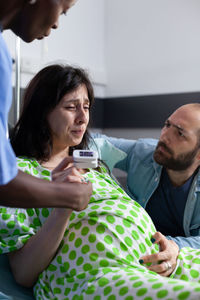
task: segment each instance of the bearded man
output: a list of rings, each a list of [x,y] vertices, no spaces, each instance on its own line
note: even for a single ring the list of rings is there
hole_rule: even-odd
[[[160,248],[160,253],[140,258],[141,263],[154,262],[150,269],[164,276],[168,276],[173,271],[180,248],[189,246],[193,248],[200,248],[200,156],[200,103],[191,103],[180,107],[166,120],[161,132],[159,141],[152,139],[127,140],[123,139],[112,138],[100,135],[94,135],[94,139],[100,153],[100,157],[108,164],[111,159],[111,167],[114,166],[127,172],[127,187],[129,195],[148,211],[158,231],[152,238],[152,242],[159,244]],[[165,261],[166,270],[161,269],[159,261]]]

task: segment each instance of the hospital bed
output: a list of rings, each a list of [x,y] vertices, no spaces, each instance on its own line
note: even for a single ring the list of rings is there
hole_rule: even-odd
[[[32,300],[34,299],[33,294],[33,292],[31,288],[25,288],[21,286],[16,283],[11,271],[7,255],[1,253],[0,258],[0,300]]]

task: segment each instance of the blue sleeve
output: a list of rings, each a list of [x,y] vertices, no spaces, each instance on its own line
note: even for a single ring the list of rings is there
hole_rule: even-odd
[[[9,110],[11,105],[12,97],[12,86],[11,81],[12,63],[11,58],[8,51],[5,43],[2,37],[2,35],[0,32],[0,185],[6,184],[14,178],[17,174],[17,168],[15,155],[13,151],[9,141],[6,136],[7,128],[7,122]]]
[[[119,149],[128,154],[132,148],[136,143],[138,141],[134,140],[119,138],[111,137],[97,133],[93,133],[92,136],[93,140],[100,139],[100,138],[108,141],[114,146]]]
[[[180,249],[184,247],[190,247],[195,249],[199,249],[200,247],[200,236],[196,236],[184,237],[180,236],[176,237],[166,236],[167,239],[172,240],[179,246],[179,250]]]
[[[14,178],[17,174],[17,169],[16,158],[12,148],[9,141],[6,136],[5,130],[2,125],[1,118],[0,121],[0,136],[1,140],[0,145],[0,185],[2,185],[6,184]]]

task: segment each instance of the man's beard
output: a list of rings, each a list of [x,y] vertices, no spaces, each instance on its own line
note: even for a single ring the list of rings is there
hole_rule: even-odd
[[[168,169],[170,169],[176,171],[183,171],[187,169],[193,164],[194,160],[195,157],[199,149],[199,146],[197,145],[196,144],[195,148],[188,152],[184,152],[178,155],[177,158],[175,158],[173,157],[174,153],[171,149],[166,146],[164,142],[159,141],[154,153],[154,160],[159,164],[163,166]],[[159,151],[159,146],[162,146],[170,155],[171,153],[171,157],[166,157],[164,153]]]

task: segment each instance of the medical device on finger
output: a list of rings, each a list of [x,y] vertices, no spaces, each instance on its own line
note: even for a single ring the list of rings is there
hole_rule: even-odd
[[[75,150],[73,151],[73,155],[74,165],[78,168],[84,168],[82,169],[91,168],[97,168],[98,166],[98,154],[96,151],[90,150]]]

